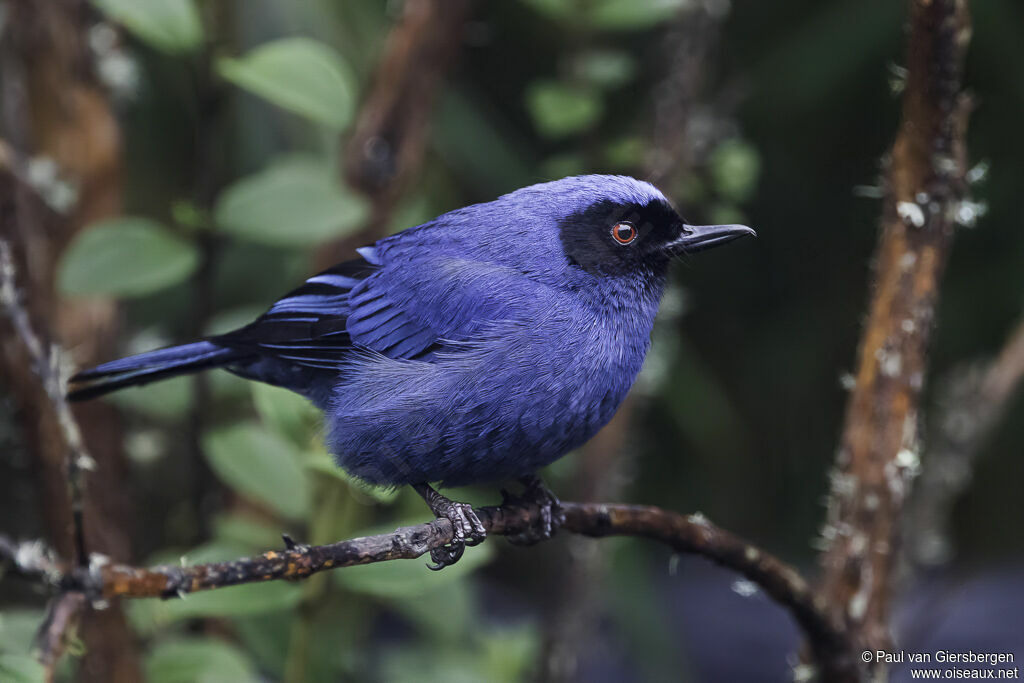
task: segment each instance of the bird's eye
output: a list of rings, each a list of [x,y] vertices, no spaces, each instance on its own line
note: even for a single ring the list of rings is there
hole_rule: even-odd
[[[611,233],[614,240],[621,245],[627,245],[634,241],[638,234],[636,227],[632,224],[628,222],[619,222],[612,227]]]

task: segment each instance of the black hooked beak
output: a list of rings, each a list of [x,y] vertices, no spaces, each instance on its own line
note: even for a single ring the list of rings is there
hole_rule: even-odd
[[[733,224],[725,225],[718,225],[696,226],[683,224],[680,236],[665,246],[666,250],[676,253],[693,253],[721,245],[747,235],[756,236],[756,231],[746,226]]]

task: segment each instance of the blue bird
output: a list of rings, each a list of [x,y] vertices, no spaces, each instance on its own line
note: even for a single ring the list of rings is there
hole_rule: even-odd
[[[469,505],[448,500],[429,485],[455,486],[518,478],[545,512],[543,533],[548,535],[557,501],[534,472],[583,444],[611,419],[641,369],[672,259],[755,233],[740,225],[696,226],[686,225],[666,197],[651,184],[624,176],[586,175],[528,186],[489,202],[461,208],[357,250],[359,257],[313,276],[249,325],[227,334],[109,362],[73,376],[69,399],[85,399],[123,387],[219,366],[243,377],[285,387],[305,396],[325,413],[327,444],[339,466],[362,481],[385,486],[413,485],[437,516],[450,518],[455,532],[453,544],[432,554],[436,569],[458,560],[465,546],[482,540],[486,532]]]

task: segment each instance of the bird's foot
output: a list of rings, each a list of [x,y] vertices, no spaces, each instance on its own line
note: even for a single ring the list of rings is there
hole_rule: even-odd
[[[427,567],[436,571],[455,563],[462,557],[466,546],[476,546],[486,538],[487,531],[470,504],[452,501],[438,492],[427,484],[418,484],[413,487],[423,498],[437,518],[446,518],[451,522],[453,529],[453,540],[448,544],[431,550],[430,555],[434,564]]]
[[[564,519],[560,501],[536,474],[518,479],[525,486],[524,490],[519,496],[513,496],[502,490],[504,499],[503,504],[530,504],[538,506],[540,514],[537,524],[523,533],[507,536],[509,542],[518,545],[532,545],[544,540],[551,539]]]

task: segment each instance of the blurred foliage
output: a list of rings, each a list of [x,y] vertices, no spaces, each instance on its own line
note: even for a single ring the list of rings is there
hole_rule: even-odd
[[[686,260],[667,298],[649,360],[637,387],[636,428],[626,447],[636,456],[628,500],[708,513],[715,520],[795,561],[809,561],[845,396],[838,379],[853,361],[879,204],[854,196],[853,187],[873,184],[896,121],[897,104],[887,80],[900,59],[902,3],[885,0],[768,3],[744,0],[523,0],[476,4],[458,63],[436,104],[422,171],[398,203],[391,227],[400,229],[529,183],[586,171],[645,175],[659,150],[653,132],[680,28],[700,17],[722,32],[701,67],[703,84],[688,107],[686,164],[662,184],[690,221],[751,222],[759,241]],[[401,3],[257,0],[94,0],[98,20],[124,28],[123,41],[96,51],[100,74],[131,73],[104,68],[105,60],[128,60],[140,77],[109,82],[119,101],[127,159],[125,216],[84,229],[61,259],[58,285],[70,297],[114,296],[124,300],[123,348],[109,350],[110,358],[242,325],[312,272],[320,247],[339,239],[350,248],[366,242],[367,203],[342,181],[337,161]],[[539,624],[552,596],[553,553],[547,545],[520,551],[497,539],[469,550],[459,565],[433,574],[418,560],[342,570],[299,584],[269,583],[128,605],[152,681],[285,680],[525,680],[542,650]],[[281,530],[304,542],[328,542],[427,519],[426,508],[412,492],[367,488],[335,468],[323,446],[316,412],[288,391],[253,385],[218,371],[204,379],[208,403],[196,417],[197,380],[183,378],[122,392],[110,398],[123,412],[139,512],[136,557],[156,564],[225,560],[279,546]],[[972,157],[987,160],[992,171],[976,192],[991,208],[976,230],[960,235],[944,292],[934,357],[936,374],[995,350],[1024,303],[1024,238],[1019,225],[1022,137],[1014,135],[1024,103],[1024,50],[1015,30],[1024,14],[1016,0],[978,1],[968,79],[981,105],[970,127]],[[665,576],[665,552],[646,544],[616,544],[611,590],[599,610],[622,637],[617,647],[648,678],[685,669],[686,649],[665,632],[666,608],[649,576]],[[1019,453],[1024,431],[1018,419],[997,437],[957,515],[963,551],[979,558],[1020,555],[1024,499],[1011,493],[1024,474]],[[0,679],[38,680],[40,671],[28,655],[38,602],[0,611]],[[0,473],[0,489],[14,491],[0,511],[26,534],[37,534],[27,458],[13,457]],[[546,473],[556,491],[568,489],[577,458],[569,456]],[[484,488],[454,493],[473,502],[496,503],[496,491]],[[205,425],[197,458],[189,434],[195,419]]]
[[[63,293],[72,296],[91,296],[104,295],[126,297],[142,297],[164,288],[187,280],[198,264],[199,256],[197,249],[191,244],[179,239],[153,220],[142,218],[125,217],[96,223],[80,234],[63,254],[57,283]]]
[[[35,683],[43,680],[43,668],[32,655],[31,651],[36,632],[44,616],[43,609],[5,609],[0,614],[0,680],[9,681],[13,683]]]
[[[163,641],[151,650],[145,661],[145,672],[149,683],[214,683],[230,681],[238,683],[254,682],[260,680],[252,663],[238,648],[222,641],[196,638]]]
[[[591,2],[581,3],[574,0],[528,0],[528,4],[549,17],[567,25],[584,26],[591,29],[614,31],[644,29],[666,22],[690,4],[685,0],[643,0],[639,2],[632,0],[595,0]]]
[[[242,238],[274,245],[300,247],[315,246],[332,237],[339,237],[358,229],[367,218],[366,202],[360,197],[345,191],[329,167],[314,157],[296,157],[275,159],[264,170],[235,182],[221,194],[214,211],[215,222],[226,232]]]
[[[198,8],[193,0],[94,0],[95,4],[111,20],[121,25],[153,48],[170,53],[181,53],[197,49],[203,41],[203,31]]]
[[[272,431],[263,429],[256,423],[240,422],[228,427],[208,432],[203,443],[203,451],[211,468],[229,487],[250,499],[265,504],[286,519],[302,519],[308,511],[310,500],[309,486],[301,462],[289,443]]]
[[[283,108],[305,116],[314,121],[336,129],[344,128],[351,120],[354,109],[354,79],[348,67],[334,50],[320,42],[304,38],[288,38],[265,43],[239,59],[222,58],[217,63],[217,71],[225,79]]]
[[[545,136],[558,137],[584,131],[594,124],[600,117],[603,109],[601,101],[596,93],[588,89],[568,87],[557,82],[545,81],[534,82],[527,92],[527,104],[539,131]]]

